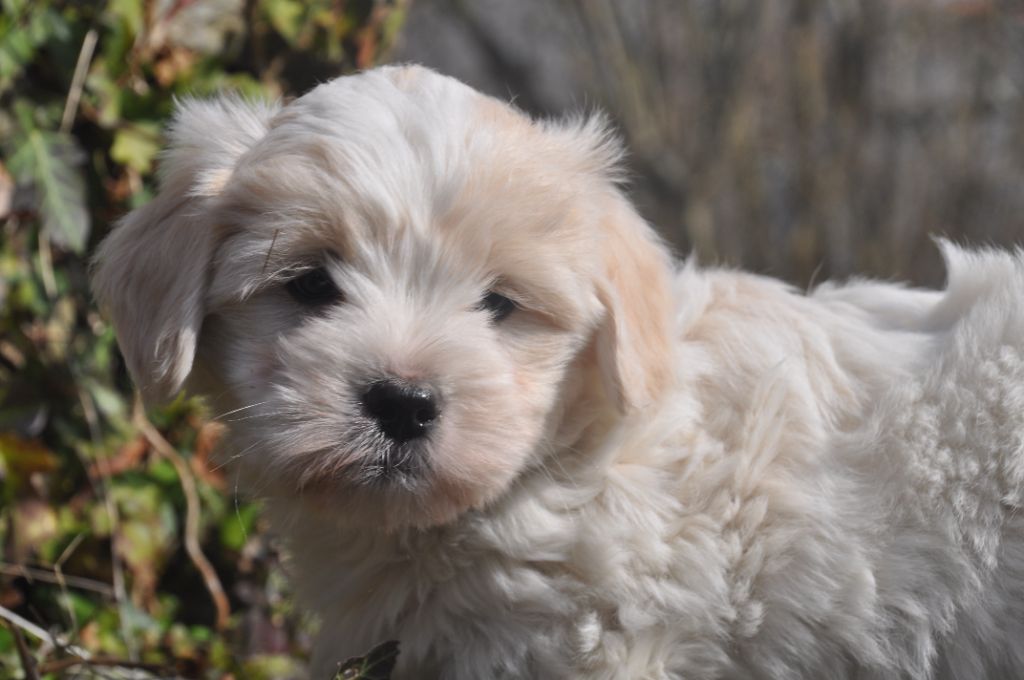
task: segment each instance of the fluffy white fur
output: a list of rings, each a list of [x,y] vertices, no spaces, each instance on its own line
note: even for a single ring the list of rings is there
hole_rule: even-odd
[[[1024,356],[1024,262],[1019,254],[943,247],[950,275],[941,293],[871,282],[825,285],[806,295],[771,279],[673,262],[615,185],[618,148],[598,120],[539,123],[448,78],[419,68],[385,68],[333,81],[283,107],[237,101],[183,102],[174,121],[160,195],[115,230],[98,254],[94,288],[113,318],[132,375],[149,398],[170,396],[188,381],[230,425],[229,457],[247,489],[267,499],[269,514],[290,548],[298,592],[323,621],[312,678],[326,678],[336,662],[389,638],[402,642],[397,678],[592,678],[961,679],[1024,677]],[[441,424],[426,443],[401,451],[421,466],[407,475],[380,471],[381,443],[358,403],[361,386],[388,375],[431,382],[443,396]],[[325,309],[306,310],[285,292],[285,281],[316,265],[325,267],[344,297]],[[477,305],[490,289],[516,300],[520,308],[499,324]]]

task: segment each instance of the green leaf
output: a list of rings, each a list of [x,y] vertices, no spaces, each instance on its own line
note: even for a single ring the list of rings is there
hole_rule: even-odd
[[[34,44],[38,46],[56,41],[63,41],[70,38],[70,28],[62,16],[49,8],[41,12],[30,15],[30,19],[25,30],[29,35]]]
[[[61,15],[49,8],[43,8],[29,13],[26,22],[15,19],[23,8],[17,3],[5,2],[4,15],[0,21],[0,90],[6,89],[12,80],[19,75],[24,67],[34,59],[38,48],[66,41],[70,38],[71,30],[67,22]]]
[[[0,46],[14,58],[23,63],[28,61],[33,55],[36,44],[33,39],[32,34],[27,31],[20,30],[16,27],[12,27],[4,36]]]
[[[144,4],[136,0],[109,0],[107,7],[108,16],[110,22],[120,21],[125,28],[127,28],[132,36],[138,35],[142,31],[144,19]]]
[[[142,174],[151,172],[153,160],[160,149],[160,139],[157,125],[140,124],[120,129],[115,134],[114,141],[110,151],[111,156],[115,161],[128,166]]]
[[[44,229],[53,242],[76,253],[84,252],[91,225],[85,199],[85,182],[76,166],[81,162],[82,153],[76,141],[70,135],[31,128],[25,133],[10,159],[9,168],[19,184],[30,183],[36,191],[36,209],[42,219]]]
[[[92,397],[99,411],[109,418],[120,418],[125,417],[127,410],[127,406],[125,398],[107,386],[102,384],[97,381],[89,379],[82,380],[84,386]]]
[[[332,680],[389,680],[396,664],[399,651],[399,643],[395,641],[388,641],[378,645],[372,649],[365,656],[349,659],[341,664]]]
[[[35,473],[51,473],[59,469],[60,463],[59,457],[43,444],[37,441],[23,439],[13,432],[0,433],[0,462],[9,479],[5,482],[12,489],[16,489],[23,484],[27,485],[29,478]]]
[[[239,507],[236,512],[230,514],[220,526],[220,543],[226,548],[236,551],[241,551],[249,535],[254,535],[256,522],[258,517],[259,507],[255,504],[247,504]]]
[[[0,82],[6,83],[17,76],[34,55],[35,47],[27,33],[14,28],[10,28],[0,35]]]
[[[121,556],[133,571],[158,572],[167,556],[173,550],[178,528],[175,512],[158,487],[150,485],[142,486],[131,486],[124,484],[118,484],[111,487],[111,496],[117,504],[122,521],[119,526],[118,550]]]
[[[277,680],[283,678],[290,678],[301,677],[305,675],[298,661],[286,654],[258,654],[249,657],[243,662],[241,676],[250,680]]]
[[[295,44],[301,32],[303,25],[303,4],[297,0],[263,0],[262,7],[275,30],[291,44]]]
[[[65,601],[70,608],[74,611],[76,618],[80,623],[90,620],[95,616],[98,610],[98,606],[96,602],[80,593],[71,590],[64,593]]]
[[[0,6],[5,14],[12,17],[18,17],[24,10],[29,0],[3,0]]]
[[[86,78],[86,89],[97,112],[98,122],[103,128],[113,128],[121,121],[124,95],[123,88],[119,87],[108,71],[106,63],[101,62],[96,64]]]
[[[158,459],[151,463],[149,471],[153,479],[158,482],[165,485],[172,485],[178,483],[178,474],[173,464],[163,459]]]

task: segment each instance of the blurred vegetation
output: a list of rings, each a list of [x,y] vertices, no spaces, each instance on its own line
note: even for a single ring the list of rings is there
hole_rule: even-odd
[[[322,80],[371,64],[391,42],[404,13],[403,3],[366,0],[108,0],[101,2],[2,0],[0,7],[0,389],[0,678],[94,677],[301,678],[311,625],[291,610],[278,557],[253,506],[239,499],[209,457],[219,432],[194,401],[183,400],[146,414],[135,401],[110,328],[92,306],[87,282],[88,254],[118,216],[150,199],[163,126],[176,97],[234,90],[247,96],[275,98],[299,93]]]
[[[395,58],[424,62],[504,99],[514,93],[518,106],[545,116],[597,106],[609,112],[628,145],[633,200],[681,254],[696,252],[703,263],[722,263],[781,277],[803,286],[828,278],[861,275],[908,280],[919,285],[942,285],[945,273],[931,235],[944,235],[964,243],[1010,246],[1024,242],[1024,7],[1018,0],[526,0],[515,1],[417,0],[411,8]]]

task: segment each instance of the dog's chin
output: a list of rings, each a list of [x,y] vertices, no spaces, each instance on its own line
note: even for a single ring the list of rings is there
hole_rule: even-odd
[[[472,490],[461,488],[435,480],[426,483],[405,473],[388,471],[371,483],[336,480],[331,482],[319,481],[305,486],[297,493],[305,510],[335,526],[392,532],[407,528],[427,528],[447,524],[483,502]]]
[[[392,532],[407,528],[427,528],[450,523],[468,511],[482,507],[508,487],[509,479],[489,479],[485,485],[479,477],[446,475],[442,467],[431,463],[430,446],[415,443],[402,445],[386,444],[372,451],[361,450],[358,456],[348,456],[345,464],[315,466],[280,473],[270,480],[265,477],[261,485],[267,502],[302,511],[302,516],[314,515],[334,526]]]

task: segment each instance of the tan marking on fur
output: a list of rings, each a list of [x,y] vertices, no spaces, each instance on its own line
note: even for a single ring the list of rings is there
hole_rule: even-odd
[[[606,316],[598,335],[598,353],[608,385],[621,408],[637,409],[657,399],[672,378],[665,369],[671,354],[671,317],[670,268],[664,251],[644,222],[617,197],[611,201],[605,227],[603,254],[606,269],[605,276],[598,281],[597,292],[606,309]]]

